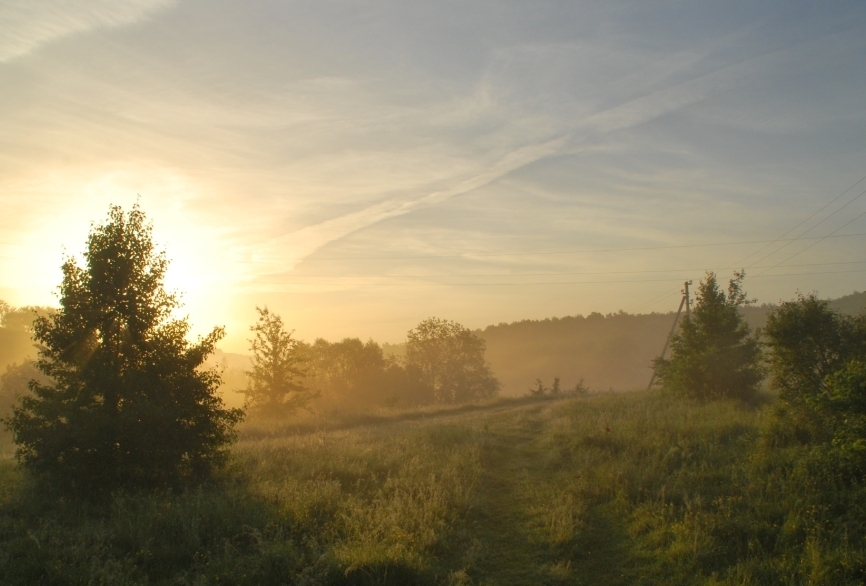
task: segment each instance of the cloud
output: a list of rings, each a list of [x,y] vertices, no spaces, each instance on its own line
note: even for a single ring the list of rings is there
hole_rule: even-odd
[[[340,239],[352,233],[387,219],[405,214],[420,208],[437,204],[490,183],[510,172],[546,157],[560,152],[568,137],[561,137],[544,143],[526,146],[515,150],[500,158],[497,162],[480,172],[456,182],[449,188],[429,193],[421,197],[409,200],[392,199],[365,208],[359,211],[347,214],[301,229],[279,238],[272,240],[269,244],[272,248],[292,251],[291,257],[285,259],[289,267],[281,267],[285,270],[289,269],[330,242]]]
[[[636,126],[691,105],[749,80],[756,72],[761,65],[753,60],[748,62],[731,65],[682,83],[677,84],[630,101],[618,106],[597,113],[586,120],[586,126],[603,133],[611,132]]]
[[[117,27],[135,23],[175,3],[175,0],[77,0],[73,2],[66,0],[5,0],[0,6],[0,63],[9,61],[26,54],[42,45],[66,36],[99,28]]]
[[[588,116],[576,126],[574,131],[556,138],[516,148],[493,164],[468,176],[452,179],[453,186],[412,199],[394,198],[309,226],[272,240],[266,246],[273,250],[292,251],[283,258],[283,266],[272,268],[282,271],[289,270],[324,246],[384,220],[405,214],[420,208],[435,205],[489,184],[511,172],[548,157],[569,153],[580,153],[588,147],[583,143],[588,134],[606,134],[639,125],[694,104],[715,94],[746,82],[756,74],[773,53],[733,64],[647,94]]]

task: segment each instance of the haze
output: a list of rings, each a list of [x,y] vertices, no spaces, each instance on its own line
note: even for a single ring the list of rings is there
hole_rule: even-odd
[[[845,192],[866,174],[866,6],[861,2],[482,2],[252,2],[144,0],[10,1],[0,4],[0,298],[14,305],[54,305],[62,256],[82,251],[91,221],[102,221],[111,202],[129,208],[137,199],[153,223],[157,240],[173,260],[168,284],[184,293],[185,309],[198,332],[226,324],[225,350],[243,352],[257,305],[269,305],[301,339],[357,337],[399,342],[419,320],[435,315],[475,328],[502,322],[598,312],[676,310],[681,283],[712,268],[726,277],[734,268],[746,268],[748,293],[767,303],[791,298],[798,289],[834,298],[863,288],[866,181]]]

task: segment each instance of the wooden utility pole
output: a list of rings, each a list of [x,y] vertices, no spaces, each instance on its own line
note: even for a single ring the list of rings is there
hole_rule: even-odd
[[[684,284],[683,296],[675,317],[674,321],[667,337],[665,344],[661,353],[660,358],[664,358],[666,352],[668,348],[684,306],[686,307],[686,316],[690,318],[690,301],[689,286],[693,281],[686,281]],[[647,390],[651,390],[656,378],[656,373],[654,371],[651,377]]]
[[[686,316],[690,318],[690,300],[689,287],[693,282],[690,280],[684,283],[684,294],[686,310]]]

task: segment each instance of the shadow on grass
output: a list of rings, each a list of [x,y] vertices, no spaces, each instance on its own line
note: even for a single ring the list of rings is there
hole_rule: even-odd
[[[28,478],[10,463],[1,463],[0,468],[0,491],[7,496],[0,506],[0,585],[13,586],[37,584],[68,585],[208,584],[261,585],[304,584],[318,585],[431,584],[443,582],[422,564],[387,558],[353,563],[335,557],[332,552],[341,537],[333,532],[334,519],[297,519],[281,503],[258,494],[241,475],[228,475],[200,486],[183,489],[118,492],[97,502],[60,496]]]
[[[615,586],[648,583],[645,579],[651,559],[638,554],[633,541],[629,534],[621,512],[610,506],[589,508],[586,515],[584,528],[575,539],[571,552],[572,565],[581,577],[581,583],[597,586]]]

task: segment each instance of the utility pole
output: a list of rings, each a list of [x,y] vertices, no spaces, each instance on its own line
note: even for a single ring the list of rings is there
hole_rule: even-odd
[[[668,348],[684,306],[686,307],[686,316],[690,318],[690,303],[689,286],[693,282],[690,280],[684,283],[683,297],[682,298],[673,323],[666,340],[665,344],[661,353],[660,358],[664,358],[666,352]],[[654,371],[651,377],[647,390],[651,390],[656,378],[656,373]]]
[[[693,282],[690,280],[684,283],[684,291],[686,311],[686,316],[690,318],[690,300],[689,287]]]

